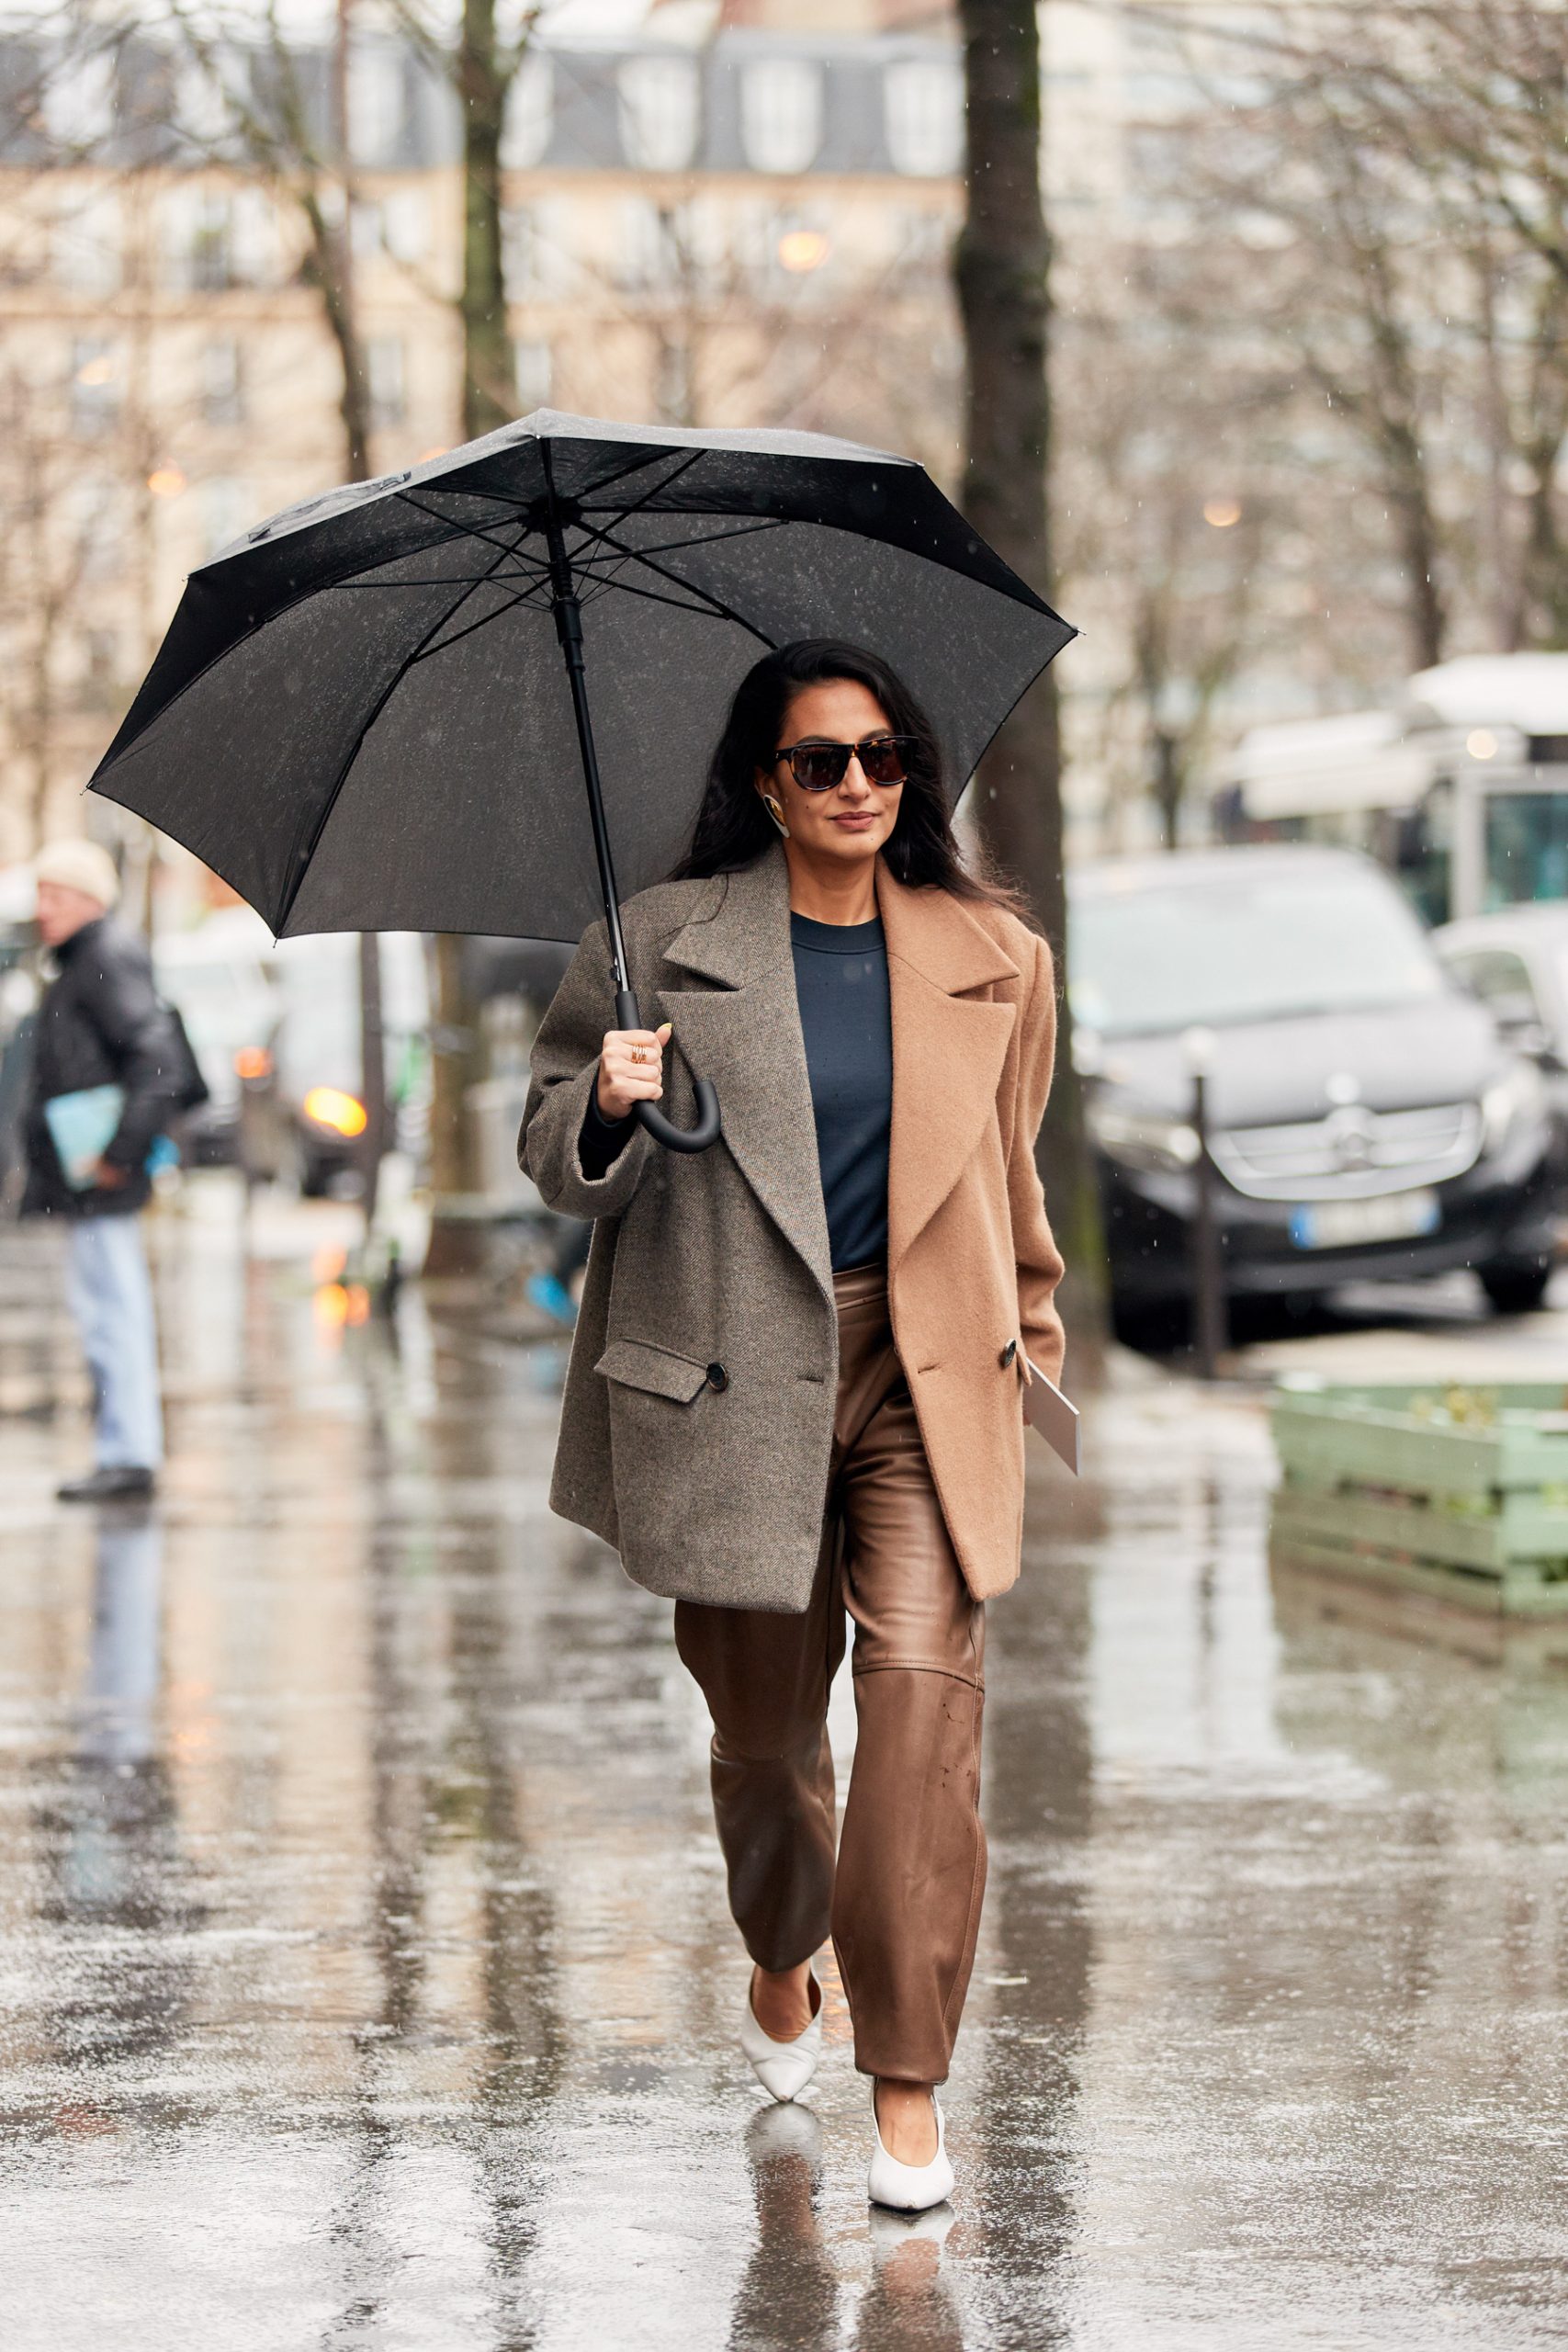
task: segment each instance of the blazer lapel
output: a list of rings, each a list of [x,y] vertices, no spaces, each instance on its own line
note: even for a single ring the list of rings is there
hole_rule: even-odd
[[[876,889],[888,955],[894,1051],[894,1079],[889,1182],[889,1277],[954,1186],[995,1111],[996,1096],[1014,1024],[1014,1007],[964,993],[1018,975],[1018,966],[958,901],[943,891],[901,886],[879,861]]]
[[[789,931],[788,875],[782,850],[772,848],[750,867],[725,877],[722,897],[690,922],[664,951],[666,960],[718,985],[707,989],[659,990],[662,1016],[672,1023],[674,1041],[693,1071],[714,1083],[720,1101],[724,1140],[763,1207],[806,1263],[826,1295],[833,1296],[829,1246],[818,1161],[815,1124],[795,991]]]

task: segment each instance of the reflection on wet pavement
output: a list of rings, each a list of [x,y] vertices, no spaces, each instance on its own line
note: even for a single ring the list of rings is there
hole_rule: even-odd
[[[502,1345],[404,1295],[396,1328],[345,1329],[312,1312],[310,1240],[244,1260],[211,1218],[165,1231],[161,1272],[175,1467],[151,1510],[67,1516],[51,1487],[82,1455],[79,1410],[46,1411],[70,1365],[52,1322],[48,1250],[10,1236],[0,1250],[0,1480],[6,1506],[0,1667],[4,2303],[7,2352],[348,2347],[987,2352],[989,2347],[1490,2346],[1559,2342],[1567,2332],[1568,2018],[1562,1938],[1568,1788],[1568,1668],[1550,1647],[1494,1644],[1265,1566],[1269,1453],[1260,1413],[1151,1378],[1098,1403],[1080,1487],[1043,1468],[1030,1502],[1025,1582],[994,1611],[987,1759],[992,1892],[947,2111],[961,2199],[919,2225],[866,2214],[866,2101],[831,1979],[829,2052],[808,2110],[761,2109],[732,2035],[745,1981],[707,1816],[705,1724],[658,1604],[545,1506],[559,1353]]]

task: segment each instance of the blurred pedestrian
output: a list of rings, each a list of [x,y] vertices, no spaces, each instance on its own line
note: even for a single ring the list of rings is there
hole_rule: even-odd
[[[576,1323],[578,1307],[571,1285],[585,1265],[590,1252],[592,1225],[578,1219],[558,1219],[560,1228],[549,1267],[531,1274],[525,1287],[528,1299],[557,1322],[570,1329]]]
[[[83,839],[66,839],[49,844],[36,861],[38,929],[57,967],[39,1006],[25,1137],[28,1172],[21,1213],[59,1217],[68,1231],[69,1295],[94,1383],[96,1460],[93,1471],[59,1487],[62,1500],[97,1501],[151,1493],[164,1452],[154,1310],[138,1215],[150,1196],[147,1161],[161,1128],[176,1105],[180,1071],[169,1016],[156,997],[148,947],[112,913],[119,893],[116,868],[106,850]]]
[[[1052,959],[1003,890],[966,871],[952,832],[939,744],[913,692],[874,653],[815,640],[765,656],[739,686],[688,852],[671,882],[643,893],[625,910],[633,986],[665,1015],[657,1029],[604,1031],[613,988],[604,925],[590,929],[536,1038],[523,1143],[525,1163],[548,1205],[596,1223],[564,1400],[553,1505],[616,1546],[634,1581],[675,1599],[675,1640],[714,1716],[712,1789],[732,1909],[754,1963],[739,2040],[758,2076],[777,2099],[803,2090],[818,2062],[822,1999],[810,1960],[830,1932],[852,2014],[857,2067],[873,2078],[872,2201],[914,2211],[941,2203],[953,2186],[934,2087],[945,2079],[973,1962],[987,1866],[978,1796],[986,1600],[1011,1584],[1020,1566],[1027,1360],[1055,1377],[1065,1344],[1052,1297],[1061,1272],[1033,1158],[1055,1040]],[[637,1104],[662,1097],[672,1028],[674,1117],[691,1120],[693,1071],[717,1086],[724,1137],[703,1154],[665,1152],[636,1119]],[[845,1642],[852,1618],[858,1741],[837,1858],[827,1698]]]

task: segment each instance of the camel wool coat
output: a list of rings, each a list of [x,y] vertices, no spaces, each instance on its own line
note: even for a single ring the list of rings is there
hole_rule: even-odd
[[[590,928],[537,1034],[519,1153],[548,1206],[596,1224],[563,1399],[551,1507],[615,1547],[631,1579],[650,1591],[696,1603],[800,1612],[810,1596],[822,1532],[837,1384],[837,1320],[807,1069],[795,989],[785,857],[775,845],[744,871],[654,887],[626,903],[623,922],[632,980],[647,1023],[672,1023],[662,1106],[682,1126],[694,1122],[692,1072],[713,1080],[722,1107],[722,1140],[698,1156],[666,1152],[638,1125],[604,1177],[585,1175],[578,1146],[613,996],[604,923]],[[981,1600],[1003,1592],[1019,1573],[1024,1476],[1021,1349],[1055,1378],[1065,1345],[1052,1297],[1061,1273],[1032,1153],[1050,1081],[1055,1026],[1052,962],[1045,944],[1006,911],[897,882],[879,860],[875,881],[889,966],[894,1069],[890,1149],[888,1281],[892,1326],[950,1534],[970,1589]]]

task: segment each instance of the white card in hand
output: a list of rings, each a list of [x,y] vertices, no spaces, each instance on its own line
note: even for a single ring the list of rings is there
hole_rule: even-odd
[[[1025,1355],[1031,1379],[1022,1392],[1024,1419],[1043,1436],[1069,1470],[1077,1476],[1080,1470],[1078,1410],[1055,1384]]]

